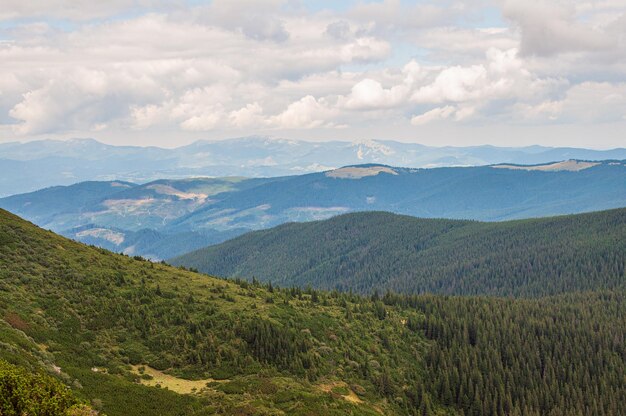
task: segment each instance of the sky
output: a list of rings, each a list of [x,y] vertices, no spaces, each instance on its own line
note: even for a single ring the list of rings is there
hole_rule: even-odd
[[[384,139],[433,145],[566,146],[597,148],[626,147],[626,0],[439,0],[435,1],[189,0],[0,0],[0,142],[42,139],[94,138],[112,144],[179,146],[200,139],[214,140],[252,135],[309,140],[361,140]]]

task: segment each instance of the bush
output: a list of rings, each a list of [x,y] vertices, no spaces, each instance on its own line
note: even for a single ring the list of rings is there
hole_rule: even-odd
[[[75,415],[89,414],[89,409],[82,405],[73,395],[70,389],[52,377],[41,373],[34,373],[10,364],[5,361],[0,361],[0,415],[7,416],[35,415],[42,416]]]

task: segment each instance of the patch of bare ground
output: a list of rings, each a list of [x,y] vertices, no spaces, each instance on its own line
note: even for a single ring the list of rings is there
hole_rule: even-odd
[[[365,177],[371,176],[375,176],[381,173],[386,173],[394,175],[399,175],[396,171],[391,168],[384,166],[373,166],[371,167],[346,167],[333,170],[326,173],[327,177],[342,179],[359,179]]]
[[[347,383],[339,381],[334,381],[336,382],[331,382],[319,384],[318,388],[323,391],[330,394],[341,397],[345,400],[355,404],[363,403],[363,400],[359,398],[355,392],[349,387]]]
[[[517,170],[538,171],[580,171],[598,165],[600,162],[588,162],[572,160],[565,161],[541,165],[531,166],[509,165],[505,164],[492,166],[492,168]]]
[[[211,378],[199,380],[188,380],[173,376],[145,365],[134,365],[132,368],[132,372],[140,376],[140,380],[141,384],[149,386],[165,388],[180,394],[190,394],[199,393],[203,390],[207,390],[208,388],[207,384],[214,382],[226,382],[230,380],[216,380]]]

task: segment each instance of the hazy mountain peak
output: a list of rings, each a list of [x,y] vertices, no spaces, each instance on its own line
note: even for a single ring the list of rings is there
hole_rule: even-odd
[[[528,147],[510,148],[487,146],[461,147],[430,147],[414,143],[403,143],[390,140],[367,140],[316,142],[263,136],[249,136],[217,141],[200,140],[188,145],[170,149],[154,147],[120,146],[105,144],[92,139],[52,140],[33,142],[0,144],[0,196],[27,192],[53,185],[65,185],[88,180],[121,180],[140,183],[166,178],[243,176],[250,177],[273,177],[290,175],[296,172],[321,172],[338,167],[366,163],[413,168],[460,166],[487,166],[497,164],[522,165],[537,165],[572,159],[587,161],[614,160],[626,160],[626,148],[602,151],[585,149]]]
[[[368,156],[373,157],[375,160],[377,156],[390,156],[396,153],[393,148],[377,141],[373,140],[359,140],[354,142],[354,144],[357,148],[357,159],[362,160]]]

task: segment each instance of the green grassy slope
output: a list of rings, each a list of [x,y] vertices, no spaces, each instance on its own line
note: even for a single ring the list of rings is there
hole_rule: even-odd
[[[623,290],[578,293],[538,299],[508,299],[469,297],[374,295],[368,298],[337,292],[277,288],[244,281],[228,281],[127,257],[75,243],[38,228],[6,212],[0,210],[0,359],[18,366],[21,372],[47,371],[72,390],[73,395],[109,415],[198,415],[221,414],[244,415],[567,415],[586,414],[613,415],[626,413],[626,298]],[[197,389],[184,392],[180,389],[191,384]],[[7,394],[0,389],[0,403]]]
[[[275,290],[242,282],[231,282],[134,259],[79,244],[38,228],[4,211],[0,211],[0,315],[8,324],[0,325],[0,357],[26,367],[56,369],[80,397],[95,402],[109,415],[156,414],[291,414],[376,414],[378,408],[389,414],[404,414],[403,404],[407,399],[401,389],[420,375],[421,356],[426,347],[425,338],[402,324],[408,312],[358,298],[351,299],[337,295]],[[202,395],[180,395],[167,390],[138,385],[139,376],[131,371],[131,365],[145,365],[183,379],[216,379]],[[384,384],[393,385],[400,399],[381,388],[382,368],[395,368]],[[356,404],[333,390],[334,386],[346,386],[351,397],[356,393]],[[396,347],[392,350],[385,348],[384,342],[392,342]]]
[[[624,286],[626,282],[626,208],[607,211],[558,217],[491,223],[449,220],[422,219],[379,212],[346,214],[328,220],[301,224],[293,223],[266,230],[249,233],[219,245],[208,247],[171,260],[172,264],[190,266],[204,272],[227,276],[255,277],[263,281],[271,280],[278,284],[369,293],[375,290],[403,293],[481,294],[513,296],[535,296]]]

